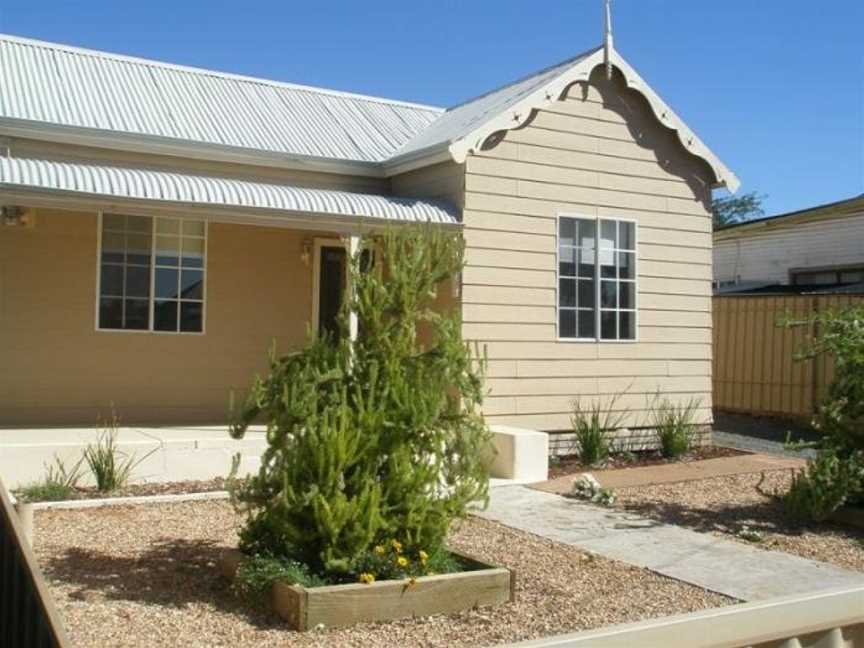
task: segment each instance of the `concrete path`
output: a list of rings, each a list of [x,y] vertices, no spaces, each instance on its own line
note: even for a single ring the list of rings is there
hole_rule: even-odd
[[[629,513],[588,505],[579,501],[521,486],[498,486],[491,488],[490,506],[478,516],[556,541],[580,547],[606,557],[639,566],[744,601],[757,600],[842,586],[864,585],[864,573],[854,572],[780,552],[771,551],[661,523]]]
[[[687,462],[679,462],[628,468],[589,471],[605,487],[616,489],[652,484],[671,483],[704,479],[731,475],[763,472],[772,470],[797,469],[803,468],[806,463],[804,459],[781,457],[756,453]],[[568,475],[552,480],[533,485],[537,489],[554,493],[570,493],[572,476]]]

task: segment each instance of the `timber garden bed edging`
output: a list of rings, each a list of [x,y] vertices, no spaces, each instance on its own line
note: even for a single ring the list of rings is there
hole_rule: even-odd
[[[844,506],[835,511],[830,517],[829,521],[846,526],[864,530],[864,507],[858,506]]]
[[[370,583],[353,583],[315,587],[306,587],[275,581],[270,594],[270,602],[274,610],[293,630],[304,631],[317,628],[343,627],[365,622],[387,621],[410,617],[421,617],[439,614],[450,614],[482,606],[498,605],[515,600],[515,572],[507,568],[492,566],[457,552],[451,552],[478,569],[455,573],[424,576],[415,579],[387,580]],[[242,557],[241,551],[235,549],[225,553],[220,560],[219,568],[223,577],[233,582]]]

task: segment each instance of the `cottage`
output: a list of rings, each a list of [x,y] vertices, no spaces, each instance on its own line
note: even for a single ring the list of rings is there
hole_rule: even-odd
[[[340,303],[346,255],[359,232],[393,223],[429,222],[462,230],[467,243],[467,264],[461,286],[445,297],[461,301],[465,336],[487,346],[490,363],[487,415],[491,422],[557,432],[568,427],[572,399],[618,395],[630,426],[644,425],[645,397],[659,389],[676,399],[700,398],[700,420],[711,418],[711,188],[736,189],[738,181],[609,43],[450,109],[282,83],[5,36],[0,39],[0,355],[0,426],[92,424],[112,404],[126,423],[224,423],[229,391],[244,388],[263,365],[271,342],[286,350],[303,343],[307,331],[328,328]]]
[[[864,292],[864,194],[855,197],[802,210],[734,224],[718,229],[714,234],[714,272],[715,288],[719,293],[760,291],[781,292],[802,292],[820,290]]]

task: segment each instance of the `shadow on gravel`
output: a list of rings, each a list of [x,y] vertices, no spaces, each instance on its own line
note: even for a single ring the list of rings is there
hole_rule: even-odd
[[[621,506],[625,510],[642,515],[663,523],[684,527],[695,531],[708,533],[717,532],[737,536],[747,531],[768,535],[798,536],[807,531],[818,533],[829,532],[833,535],[844,537],[854,542],[864,543],[864,531],[830,523],[804,524],[794,522],[785,516],[780,502],[773,498],[760,503],[732,504],[702,508],[673,502],[658,502],[628,503]]]
[[[791,440],[810,442],[819,440],[822,436],[810,426],[792,421],[788,421],[769,418],[715,412],[713,429],[717,431],[767,441],[782,443],[786,442],[787,434],[791,434]]]
[[[226,581],[220,576],[217,564],[226,548],[210,541],[171,540],[153,544],[146,552],[136,556],[121,556],[73,547],[60,556],[53,557],[42,568],[49,579],[78,587],[70,595],[71,599],[94,600],[101,595],[108,599],[133,601],[168,608],[183,608],[192,603],[204,603],[223,612],[241,615],[259,628],[284,627],[274,613],[251,607],[235,595]]]

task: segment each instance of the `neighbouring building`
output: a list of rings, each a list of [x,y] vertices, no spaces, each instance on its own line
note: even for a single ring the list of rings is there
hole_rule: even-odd
[[[265,369],[266,351],[274,340],[283,351],[304,343],[307,330],[330,326],[344,283],[346,249],[360,232],[393,223],[432,222],[464,232],[468,260],[460,290],[447,292],[461,304],[465,336],[486,346],[490,362],[486,414],[491,422],[552,431],[568,429],[573,398],[605,400],[618,393],[627,426],[645,425],[646,399],[659,389],[679,402],[698,398],[700,421],[711,421],[712,187],[738,188],[735,177],[615,50],[600,47],[449,109],[269,81],[6,36],[0,37],[0,352],[0,426],[91,424],[112,405],[126,423],[224,423],[230,390],[245,390],[254,374]]]
[[[718,229],[714,234],[714,274],[715,288],[718,293],[764,292],[852,291],[864,292],[864,194],[855,197],[802,210],[738,223]]]

